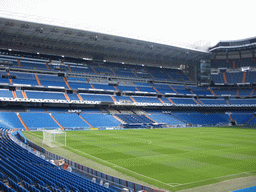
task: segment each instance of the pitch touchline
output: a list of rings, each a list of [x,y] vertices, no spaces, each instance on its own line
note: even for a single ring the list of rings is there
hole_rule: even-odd
[[[194,184],[192,183],[197,183],[210,180],[221,178],[230,177],[228,176],[233,176],[246,173],[251,173],[249,172],[240,172],[242,173],[233,174],[219,177],[215,177],[210,179],[203,180],[192,182],[181,184],[179,184],[179,186],[183,185]],[[252,170],[251,172],[256,171],[256,170]]]
[[[108,164],[110,164],[116,167],[118,167],[127,171],[138,175],[149,179],[163,184],[167,185],[171,187],[175,187],[174,186],[160,181],[146,176],[130,170],[115,164],[109,162],[102,159],[96,157],[84,152],[78,150],[71,147],[67,147],[67,146],[65,147],[70,148],[74,150],[84,154],[92,157],[99,160],[104,162]]]
[[[84,152],[78,150],[71,147],[69,147],[65,146],[68,148],[72,148],[72,149],[84,154],[92,157],[101,161],[105,162],[114,166],[114,167],[118,167],[122,169],[127,170],[127,171],[141,176],[155,181],[169,186],[172,187],[186,185],[194,183],[198,183],[201,182],[215,179],[219,178],[230,177],[228,176],[233,176],[245,173],[250,173],[248,172],[244,172],[236,174],[226,175],[227,176],[216,177],[204,180],[203,180],[192,182],[182,184],[176,183],[165,183],[160,181],[146,176],[130,170],[125,168],[109,162],[96,157]],[[254,170],[252,171],[256,171],[256,170]],[[75,140],[77,140],[76,138]],[[171,185],[172,184],[174,185]]]

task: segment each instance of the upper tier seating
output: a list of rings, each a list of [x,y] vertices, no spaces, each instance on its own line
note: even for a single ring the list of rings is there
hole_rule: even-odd
[[[220,83],[224,84],[225,83],[223,75],[223,73],[218,73],[220,74],[211,74],[212,80],[213,80],[215,84],[220,84]]]
[[[109,85],[105,84],[92,84],[92,85],[95,89],[99,89],[108,90],[116,91],[116,88],[115,90],[114,86]]]
[[[249,105],[253,104],[256,105],[256,99],[230,99],[229,102],[231,105],[243,105],[244,104]]]
[[[131,98],[128,96],[113,96],[116,100],[118,102],[131,103],[133,102]]]
[[[45,62],[41,62],[37,60],[37,61],[30,59],[32,60],[24,59],[20,59],[20,61],[21,67],[33,69],[43,70],[47,70],[47,67]]]
[[[10,75],[16,76],[16,78],[14,79],[12,79],[13,84],[25,84],[33,86],[38,85],[37,81],[36,80],[35,74],[19,73],[10,72]]]
[[[222,99],[200,99],[201,102],[206,105],[227,105],[227,104],[226,100]]]
[[[137,74],[136,76],[133,70],[132,69],[128,69],[119,67],[120,68],[113,68],[113,70],[116,75],[116,76],[123,77],[138,78]]]
[[[160,98],[162,102],[163,101],[164,103],[171,104],[170,100],[167,98]]]
[[[228,60],[224,59],[212,60],[211,63],[211,67],[214,68],[237,68],[250,66],[252,67],[256,66],[256,61],[251,58],[244,58],[240,59],[230,59]]]
[[[239,96],[250,96],[252,92],[252,89],[248,88],[249,89],[239,89]]]
[[[10,91],[6,89],[0,89],[0,97],[4,97],[13,98],[12,91]]]
[[[56,86],[61,87],[68,88],[63,79],[63,77],[54,76],[46,75],[38,75],[38,79],[40,80],[41,84],[41,85],[46,86]]]
[[[228,72],[216,74],[211,74],[212,80],[213,80],[215,84],[221,84],[219,83],[226,84],[231,84],[248,83],[256,83],[256,71],[248,71],[246,72],[235,71],[231,72]],[[226,77],[226,81],[225,79]]]
[[[174,79],[169,76],[167,75],[169,74],[164,73],[163,70],[159,69],[155,69],[155,68],[153,69],[149,69],[148,71],[151,77],[154,77],[152,78],[161,80],[165,81],[167,80],[170,81]]]
[[[97,73],[97,74],[108,75],[113,75],[113,73],[110,68],[106,67],[94,67],[94,68]]]
[[[256,83],[256,71],[248,71],[246,74],[245,82]]]
[[[138,96],[134,96],[132,97],[136,102],[141,103],[162,103],[155,97],[146,97],[140,96],[142,97]]]
[[[133,65],[128,64],[116,63],[108,63],[102,62],[101,64],[97,63],[89,63],[85,64],[83,60],[83,64],[74,63],[66,62],[63,63],[59,61],[53,61],[49,62],[48,60],[30,58],[10,56],[8,55],[0,55],[0,60],[12,63],[13,67],[18,67],[37,70],[52,71],[63,71],[75,73],[88,74],[108,76],[127,77],[129,78],[152,79],[164,81],[185,82],[184,81],[188,82],[190,81],[186,75],[181,71],[177,69],[169,69],[153,67]],[[53,84],[49,86],[62,86],[66,87],[64,83],[60,81],[56,84],[54,84],[54,81],[48,80]],[[42,80],[42,85],[50,83],[48,82],[43,82],[47,80]]]
[[[165,104],[188,105],[238,105],[256,105],[255,99],[237,99],[231,98],[226,101],[224,98],[201,98],[197,99],[180,97],[165,97],[159,98],[156,96],[119,96],[103,94],[92,94],[84,93],[76,94],[59,92],[41,91],[32,91],[28,90],[24,91],[12,91],[5,89],[0,89],[0,98],[2,97],[3,99],[8,98],[8,99],[21,98],[19,99],[27,98],[32,100],[37,99],[40,101],[45,100],[49,102],[54,102],[51,100],[73,101],[73,100],[78,101],[81,99],[85,101],[100,102],[114,102],[131,103],[136,103],[153,104],[151,103],[158,104]],[[213,89],[216,95],[226,95],[235,96],[238,94],[248,96],[252,94],[252,90],[240,89],[242,90],[235,89],[231,90],[223,89],[217,89]],[[256,92],[253,92],[254,96]]]
[[[243,72],[239,72],[235,71],[236,72],[227,72],[224,74],[222,73],[217,74],[213,74],[211,75],[214,82],[214,83],[231,84],[243,83],[243,77],[244,73]],[[226,76],[226,81],[225,79]],[[225,75],[225,78],[224,76]]]
[[[8,74],[4,71],[0,71],[0,84],[9,84],[10,82],[8,78],[7,77],[3,78],[2,75],[6,75],[5,76]]]
[[[131,86],[126,86],[120,85],[116,87],[118,88],[117,89],[121,91],[134,91],[132,92],[139,91],[135,88],[137,87]]]
[[[17,99],[18,98],[24,98],[22,94],[22,92],[17,90],[18,91],[15,91]]]
[[[212,95],[212,93],[208,90],[206,89],[208,88],[203,87],[189,86],[189,88],[191,88],[192,93],[196,94],[197,95],[201,95],[205,96],[208,95]]]
[[[196,105],[197,104],[193,99],[189,98],[177,98],[171,97],[173,98],[169,98],[176,104],[191,104]]]
[[[241,72],[231,72],[229,73],[225,73],[228,85],[229,84],[233,84],[242,83],[243,77],[243,73]]]
[[[212,88],[212,89],[216,96],[217,95],[224,95],[239,96],[250,96],[253,92],[253,96],[255,94],[253,90],[254,89],[248,88],[243,88],[239,89],[235,88],[219,88],[221,89],[216,88]]]
[[[75,94],[67,93],[68,98],[71,100],[79,100],[78,96]]]
[[[234,95],[234,97],[237,93],[237,89],[222,89],[212,88],[213,92],[217,95]]]
[[[26,91],[26,94],[28,98],[33,99],[51,99],[66,100],[66,99],[63,93],[55,92],[49,92],[33,91]]]
[[[188,82],[190,81],[186,75],[181,71],[176,69],[162,69],[168,74],[169,74],[174,81],[188,81]]]
[[[176,92],[172,89],[171,88],[169,85],[165,84],[155,84],[153,85],[160,93],[164,94],[167,93],[174,93]]]
[[[85,82],[80,82],[82,81],[78,82],[72,81],[68,81],[69,85],[72,89],[84,88],[85,89],[92,89],[92,87],[89,83]]]
[[[113,102],[112,97],[111,99],[110,95],[102,95],[88,94],[80,93],[80,96],[84,99],[82,100],[93,101],[98,101],[109,102]]]
[[[189,89],[185,89],[187,88],[183,85],[171,85],[173,88],[174,89],[180,94],[192,94],[192,93]]]
[[[155,91],[152,87],[147,86],[149,87],[136,87],[138,91],[145,92],[149,92],[150,93],[151,92],[156,93],[156,89]]]

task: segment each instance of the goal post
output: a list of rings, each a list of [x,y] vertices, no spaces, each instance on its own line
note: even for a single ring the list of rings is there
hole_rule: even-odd
[[[64,146],[66,146],[66,132],[57,130],[47,130],[43,131],[43,143],[51,147]]]

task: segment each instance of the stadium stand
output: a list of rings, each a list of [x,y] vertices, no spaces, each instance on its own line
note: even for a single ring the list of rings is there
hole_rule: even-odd
[[[92,101],[96,101],[109,102],[113,102],[112,97],[111,99],[110,95],[102,95],[88,94],[80,93],[80,96],[84,99],[82,100]]]
[[[78,128],[89,128],[90,126],[84,121],[79,117],[80,116],[76,114],[60,113],[52,113],[52,116],[65,128],[73,129]],[[76,122],[75,124],[73,123]]]
[[[49,114],[45,113],[36,113],[30,112],[32,113],[21,113],[19,114],[20,116],[23,120],[25,124],[28,128],[33,130],[34,129],[59,129],[60,127],[51,117]]]
[[[27,91],[25,92],[28,98],[33,99],[51,99],[62,100],[66,100],[66,99],[63,93],[53,92],[48,92],[32,91]]]
[[[222,99],[200,99],[201,102],[206,105],[227,105],[227,104],[226,100]]]
[[[224,84],[225,82],[224,83],[223,73],[219,74],[212,74],[211,76],[215,84]]]
[[[1,152],[0,169],[2,173],[0,178],[2,178],[0,184],[2,190],[7,191],[18,191],[22,192],[31,191],[83,191],[87,192],[92,191],[101,191],[112,192],[113,190],[105,187],[99,184],[93,182],[85,178],[61,169],[55,165],[51,163],[46,161],[23,148],[11,140],[8,134],[9,130],[5,128],[1,128],[1,134],[0,145],[2,149]],[[7,178],[8,184],[4,182]]]
[[[172,116],[170,115],[172,114],[166,114],[154,112],[154,113],[151,114],[150,117],[151,118],[155,121],[157,122],[166,124],[172,126],[185,126],[185,123],[182,121]]]
[[[127,64],[122,62],[108,62],[100,60],[87,61],[77,58],[64,58],[60,56],[46,55],[42,57],[28,53],[14,53],[6,50],[0,53],[0,125],[6,128],[0,128],[1,135],[0,142],[2,149],[0,153],[0,188],[5,191],[114,191],[63,170],[36,156],[14,143],[10,138],[8,132],[15,129],[24,130],[50,130],[54,129],[73,130],[140,128],[157,128],[211,126],[231,125],[234,120],[238,125],[256,126],[255,109],[256,104],[255,91],[256,75],[255,68],[256,64],[255,58],[225,59],[211,59],[211,67],[214,71],[211,75],[211,83],[201,86],[196,81],[191,81],[187,74],[187,70],[183,70],[156,66]],[[240,67],[251,67],[244,71]]]
[[[117,120],[111,115],[98,113],[99,114],[86,113],[82,113],[84,114],[80,114],[91,126],[96,127],[101,127],[99,128],[108,127],[119,127],[121,123]]]
[[[157,98],[151,97],[143,97],[133,96],[133,98],[136,102],[143,103],[161,103]]]
[[[254,60],[251,58],[245,58],[241,59],[230,59],[228,60],[224,59],[212,60],[211,65],[212,68],[237,68],[250,66],[251,67],[256,65],[255,60]]]

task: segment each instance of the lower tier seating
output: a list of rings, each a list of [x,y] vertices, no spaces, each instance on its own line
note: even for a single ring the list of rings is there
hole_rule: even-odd
[[[92,126],[95,127],[103,128],[101,127],[116,127],[120,126],[121,123],[117,120],[111,115],[98,113],[99,114],[97,114],[84,113],[80,115]]]
[[[137,125],[137,127],[154,126],[156,127],[169,126],[203,125],[204,126],[222,124],[228,124],[233,120],[240,124],[254,124],[255,111],[251,111],[247,112],[241,111],[213,112],[182,111],[173,111],[149,110],[148,112],[134,108],[132,109],[126,108],[122,109],[108,108],[96,109],[94,108],[78,110],[79,109],[70,110],[63,108],[50,108],[50,107],[43,109],[41,108],[32,107],[25,109],[19,111],[21,112],[12,112],[4,111],[0,112],[0,125],[13,129],[17,128],[25,130],[60,129],[79,129],[102,128],[119,128],[125,125],[130,124]]]
[[[49,114],[45,113],[35,113],[31,112],[33,113],[20,113],[20,116],[24,122],[27,127],[31,129],[59,129],[60,127],[51,117]]]
[[[49,191],[53,191],[57,192],[61,191],[72,192],[70,191],[83,192],[92,192],[96,191],[105,192],[115,192],[111,189],[96,183],[94,183],[90,180],[67,171],[63,170],[47,161],[22,148],[11,140],[8,134],[9,130],[4,128],[0,128],[0,145],[1,149],[0,156],[0,189],[4,191],[11,192],[15,191],[22,192],[26,192],[31,191],[36,192],[43,191],[47,192]]]
[[[159,123],[163,123],[169,125],[184,125],[186,124],[182,121],[174,117],[170,114],[157,113],[155,114],[151,114],[150,117],[151,118],[157,122]]]

